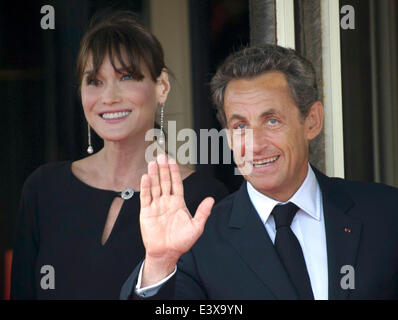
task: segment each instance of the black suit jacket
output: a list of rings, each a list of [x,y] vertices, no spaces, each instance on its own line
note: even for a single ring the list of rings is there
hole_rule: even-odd
[[[213,210],[202,235],[192,249],[181,257],[176,275],[166,283],[154,298],[159,299],[268,299],[298,299],[295,291],[279,259],[267,232],[248,196],[245,181],[239,190],[218,203]],[[313,168],[322,192],[327,246],[328,268],[328,287],[329,299],[398,299],[398,189],[379,184],[352,182],[337,178],[329,178]],[[345,273],[341,273],[341,268],[346,265],[354,267],[354,289],[343,289],[340,282]],[[121,298],[127,298],[136,282],[138,267],[122,289]],[[129,298],[138,298],[133,293]]]

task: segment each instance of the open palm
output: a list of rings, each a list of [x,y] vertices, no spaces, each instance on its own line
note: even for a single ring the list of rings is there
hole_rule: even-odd
[[[205,223],[209,215],[214,202],[213,198],[207,198],[202,201],[197,210],[193,218],[185,205],[183,186],[178,166],[173,159],[169,159],[164,155],[160,155],[156,162],[149,163],[148,168],[148,173],[142,177],[140,195],[141,206],[140,219],[141,233],[146,251],[146,257],[160,258],[172,260],[176,262],[181,255],[190,249],[203,232]]]

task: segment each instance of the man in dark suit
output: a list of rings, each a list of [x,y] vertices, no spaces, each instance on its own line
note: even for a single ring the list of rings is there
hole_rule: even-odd
[[[159,157],[158,163],[150,163],[141,185],[141,231],[146,250],[145,262],[136,268],[122,288],[121,298],[142,297],[192,299],[398,299],[398,190],[381,184],[350,182],[337,178],[328,178],[308,163],[308,143],[319,134],[323,125],[323,106],[318,100],[315,74],[312,65],[294,51],[276,46],[245,48],[231,55],[218,70],[212,81],[212,91],[219,118],[224,127],[235,132],[229,140],[235,159],[239,159],[245,180],[240,189],[220,202],[212,209],[213,201],[205,198],[192,219],[183,202],[183,190],[177,167],[165,157]],[[252,136],[251,142],[244,139],[250,132]]]

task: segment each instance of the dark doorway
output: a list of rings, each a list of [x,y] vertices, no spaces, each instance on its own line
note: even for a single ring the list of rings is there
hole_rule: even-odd
[[[137,13],[137,18],[144,24],[148,24],[147,1],[137,0],[112,1],[100,0],[71,0],[67,1],[47,0],[35,0],[27,1],[17,0],[15,1],[1,1],[0,9],[0,95],[4,119],[1,129],[1,148],[2,152],[0,190],[0,299],[7,295],[4,289],[4,254],[7,250],[12,249],[16,218],[22,185],[31,172],[43,163],[63,160],[78,159],[84,156],[87,145],[87,129],[82,110],[75,75],[75,63],[81,38],[94,12],[103,8],[113,8],[128,9]],[[55,11],[55,30],[41,30],[40,22],[43,15],[40,11],[43,5],[52,5]],[[99,139],[94,139],[94,145],[100,145]]]
[[[190,0],[191,43],[193,86],[193,102],[194,128],[198,136],[201,129],[206,129],[215,128],[219,130],[222,129],[216,118],[215,111],[212,107],[210,95],[209,83],[219,64],[232,52],[239,49],[240,47],[248,45],[250,41],[249,18],[249,0],[236,0],[232,1],[224,0],[204,0],[202,1]],[[234,164],[227,165],[223,164],[216,165],[206,164],[198,164],[197,169],[206,171],[220,180],[228,187],[230,192],[235,191],[240,185],[242,181],[242,176],[234,175]],[[222,146],[222,139],[220,139],[220,159],[223,159]]]
[[[394,0],[340,0],[340,6],[349,5],[355,10],[355,25],[354,29],[341,30],[341,51],[343,102],[345,171],[347,179],[365,181],[375,181],[398,187],[398,131],[397,127],[398,119],[398,36],[398,3]]]

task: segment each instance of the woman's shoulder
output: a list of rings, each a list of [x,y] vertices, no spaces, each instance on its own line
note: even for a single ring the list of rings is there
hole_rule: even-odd
[[[58,162],[52,162],[41,165],[32,172],[25,181],[25,186],[33,186],[37,187],[39,185],[44,183],[46,184],[52,181],[57,184],[60,182],[60,178],[65,177],[69,173],[70,169],[71,161],[60,161]]]

